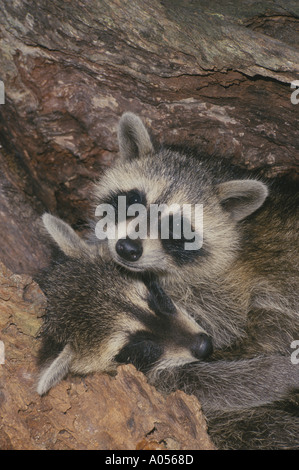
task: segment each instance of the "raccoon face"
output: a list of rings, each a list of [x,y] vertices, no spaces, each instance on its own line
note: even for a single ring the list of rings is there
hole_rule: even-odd
[[[236,180],[220,167],[220,161],[212,162],[206,159],[163,148],[155,152],[147,131],[139,118],[130,112],[121,117],[118,134],[121,156],[112,168],[107,170],[105,174],[94,190],[97,207],[96,214],[101,217],[96,226],[96,235],[102,239],[106,236],[98,236],[97,229],[103,227],[105,221],[116,229],[107,235],[106,248],[114,261],[132,271],[149,271],[174,274],[196,267],[196,273],[203,267],[203,272],[218,272],[235,257],[238,246],[238,222],[248,216],[262,205],[268,193],[266,186],[259,181],[246,179]],[[109,210],[102,212],[99,208],[112,207],[111,217],[105,218]]]
[[[65,263],[57,264],[45,274],[41,286],[47,296],[48,304],[44,325],[41,332],[42,342],[39,357],[41,369],[37,390],[42,395],[58,382],[69,372],[83,374],[99,371],[113,371],[118,364],[131,363],[138,369],[146,373],[152,373],[170,366],[175,366],[205,359],[212,354],[212,340],[185,310],[177,307],[166,294],[154,276],[144,275],[141,279],[135,279],[112,261],[104,261],[96,252],[93,246],[80,239],[70,226],[55,217],[45,214],[43,220],[46,229],[67,256]]]
[[[145,373],[157,371],[168,367],[181,365],[199,360],[203,360],[207,358],[212,354],[213,348],[211,339],[188,314],[183,308],[177,308],[170,298],[166,295],[159,283],[153,279],[143,279],[147,290],[147,304],[144,309],[137,311],[136,316],[140,322],[139,328],[128,335],[126,344],[121,349],[115,358],[118,363],[131,363],[139,370]]]

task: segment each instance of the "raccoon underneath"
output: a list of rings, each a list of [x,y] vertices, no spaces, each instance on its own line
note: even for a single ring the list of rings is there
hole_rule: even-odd
[[[293,392],[298,385],[297,366],[291,364],[289,357],[279,356],[258,357],[246,360],[218,360],[212,356],[212,338],[189,316],[187,311],[180,309],[165,293],[155,276],[146,274],[140,279],[131,276],[111,261],[104,261],[94,246],[87,244],[63,221],[47,214],[43,218],[45,227],[64,253],[65,258],[40,274],[39,282],[47,297],[48,304],[41,333],[42,343],[39,355],[39,362],[41,370],[37,389],[39,394],[44,394],[70,372],[83,375],[92,372],[113,372],[120,363],[132,363],[146,374],[151,382],[164,391],[180,388],[198,396],[208,417],[209,431],[218,448],[297,448],[299,419],[288,408],[296,396]]]
[[[66,376],[70,372],[84,375],[91,372],[113,372],[119,364],[131,363],[144,373],[158,371],[174,364],[184,364],[207,358],[213,351],[211,339],[186,311],[178,309],[153,276],[147,277],[143,280],[130,276],[121,268],[111,261],[104,262],[99,253],[76,234],[67,223],[46,213],[43,217],[44,226],[63,252],[64,258],[39,274],[38,281],[45,293],[48,301],[44,322],[40,334],[42,341],[38,360],[41,371],[37,389],[41,396]]]

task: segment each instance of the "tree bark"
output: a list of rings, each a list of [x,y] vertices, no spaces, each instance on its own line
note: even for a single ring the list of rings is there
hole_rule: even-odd
[[[187,143],[214,155],[223,155],[240,166],[259,170],[268,177],[284,175],[293,180],[298,178],[298,104],[290,97],[295,90],[290,87],[291,82],[299,79],[299,8],[297,0],[277,1],[228,2],[197,0],[91,0],[87,2],[52,0],[2,0],[0,15],[0,78],[5,84],[5,104],[0,104],[0,258],[16,275],[2,267],[0,300],[1,310],[0,340],[5,342],[6,362],[0,366],[1,387],[0,448],[100,448],[104,449],[143,448],[192,449],[213,447],[206,436],[204,422],[198,401],[179,392],[167,398],[160,395],[130,366],[121,368],[116,378],[100,375],[83,379],[67,379],[42,400],[34,393],[36,337],[44,299],[29,276],[48,264],[52,251],[41,230],[40,215],[45,211],[58,215],[79,231],[85,230],[87,221],[91,216],[90,185],[118,155],[116,131],[119,118],[124,111],[134,111],[143,118],[157,141],[178,144]]]

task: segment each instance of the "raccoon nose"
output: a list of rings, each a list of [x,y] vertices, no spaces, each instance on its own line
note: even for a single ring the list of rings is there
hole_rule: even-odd
[[[136,261],[141,257],[143,250],[142,245],[140,240],[133,240],[129,238],[124,238],[117,241],[115,249],[119,256],[128,261]]]
[[[205,359],[211,355],[213,351],[213,347],[211,337],[204,333],[200,333],[194,339],[190,349],[191,349],[192,354],[198,359],[202,359],[201,360]]]

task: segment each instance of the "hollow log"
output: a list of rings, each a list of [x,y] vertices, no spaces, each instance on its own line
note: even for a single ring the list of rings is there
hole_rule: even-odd
[[[5,87],[5,103],[0,105],[0,260],[5,263],[0,267],[0,340],[5,348],[5,363],[0,365],[0,449],[189,449],[212,448],[198,401],[180,392],[165,398],[148,385],[144,377],[131,366],[120,367],[117,377],[99,375],[83,378],[69,378],[42,399],[35,392],[36,369],[34,360],[38,343],[36,339],[45,300],[30,276],[49,263],[53,250],[44,237],[39,216],[46,211],[60,216],[80,232],[85,230],[91,214],[90,185],[118,155],[116,135],[118,120],[123,112],[132,111],[140,115],[158,142],[193,145],[215,156],[222,155],[240,166],[258,170],[267,177],[284,176],[292,180],[298,179],[298,101],[295,81],[299,79],[299,6],[296,0],[283,1],[221,2],[214,0],[105,0],[51,0],[2,0],[0,14],[0,79]]]

